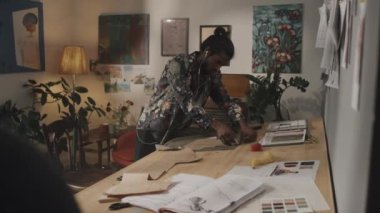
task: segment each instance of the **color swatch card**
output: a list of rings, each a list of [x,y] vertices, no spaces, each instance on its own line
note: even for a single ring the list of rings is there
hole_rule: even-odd
[[[297,197],[277,198],[270,198],[262,199],[261,202],[261,213],[312,213],[314,212],[311,207],[308,203],[305,197],[301,196]]]

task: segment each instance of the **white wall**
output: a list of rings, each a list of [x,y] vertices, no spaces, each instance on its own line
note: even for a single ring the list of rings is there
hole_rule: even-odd
[[[332,89],[327,91],[326,102],[326,111],[325,116],[327,137],[329,142],[330,153],[335,186],[338,212],[351,213],[365,212],[370,156],[370,150],[371,146],[374,117],[377,77],[378,70],[379,20],[379,14],[380,4],[378,0],[368,0],[367,14],[362,73],[362,79],[360,103],[360,110],[356,111],[351,108],[353,65],[349,66],[348,70],[342,70],[340,80],[341,84],[339,90]],[[358,29],[357,22],[357,17],[355,17],[355,24],[353,32]],[[353,46],[350,52],[354,53],[357,48]],[[354,33],[353,42],[357,38]]]
[[[122,13],[126,14],[137,13],[150,13],[150,34],[149,65],[140,67],[136,73],[143,72],[158,79],[169,57],[161,57],[161,22],[162,18],[179,17],[185,17],[190,19],[189,40],[189,53],[199,49],[199,25],[224,24],[232,25],[232,39],[235,45],[236,53],[229,67],[222,68],[222,73],[251,73],[252,26],[253,22],[252,17],[253,5],[267,4],[304,3],[304,21],[302,67],[302,76],[310,81],[310,86],[305,94],[291,89],[284,94],[284,102],[287,106],[293,118],[317,116],[321,114],[321,100],[320,90],[321,86],[319,64],[321,56],[321,50],[314,48],[316,30],[319,19],[317,8],[323,0],[314,1],[290,0],[286,1],[266,0],[255,1],[251,0],[162,0],[110,0],[106,1],[100,0],[83,0],[79,1],[71,0],[43,0],[46,66],[46,72],[34,74],[3,75],[0,81],[4,88],[11,88],[10,92],[0,94],[0,100],[13,99],[27,104],[30,99],[23,89],[19,85],[30,77],[42,81],[58,79],[57,66],[60,54],[64,45],[75,44],[84,46],[89,59],[97,59],[98,29],[98,15],[105,13]],[[126,99],[131,99],[137,104],[131,109],[136,118],[141,107],[150,98],[144,94],[142,85],[132,85],[132,92],[128,93],[106,94],[103,90],[103,82],[100,77],[92,74],[77,77],[77,83],[89,88],[90,96],[103,105],[109,101],[116,103]],[[56,106],[50,106],[43,109],[50,115],[47,121],[55,120]],[[94,117],[91,124],[95,125],[108,120],[104,118],[99,120]],[[284,74],[284,78],[289,78],[293,74]],[[69,81],[70,76],[66,76]]]

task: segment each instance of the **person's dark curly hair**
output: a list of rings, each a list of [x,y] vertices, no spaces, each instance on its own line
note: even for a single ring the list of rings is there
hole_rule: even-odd
[[[200,51],[203,51],[207,49],[213,54],[225,53],[229,58],[229,59],[233,58],[234,54],[234,46],[232,42],[229,37],[229,32],[225,32],[227,31],[222,27],[218,27],[214,30],[214,34],[210,36],[204,41],[202,42]]]

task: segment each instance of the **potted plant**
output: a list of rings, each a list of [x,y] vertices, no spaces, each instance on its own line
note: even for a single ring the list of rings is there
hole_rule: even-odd
[[[263,124],[264,120],[264,116],[266,112],[268,106],[272,105],[274,107],[276,118],[276,120],[284,120],[281,110],[281,99],[283,94],[288,88],[293,87],[301,91],[301,92],[305,92],[307,87],[309,86],[309,81],[299,76],[291,77],[288,82],[286,79],[281,78],[279,70],[275,68],[274,72],[267,72],[267,76],[261,76],[247,75],[247,77],[251,83],[249,92],[247,94],[247,105],[249,112],[250,119],[258,121]]]
[[[41,130],[41,124],[42,120],[46,117],[46,114],[41,115],[41,113],[37,111],[32,107],[28,107],[20,108],[16,106],[17,105],[10,100],[6,100],[3,104],[0,105],[0,128],[5,129],[10,132],[14,134],[20,135],[28,139],[33,142],[41,143],[41,144],[45,143],[43,133]]]
[[[38,83],[34,80],[28,80],[22,87],[30,89],[38,98],[34,104],[44,105],[48,103],[50,104],[57,103],[57,109],[60,116],[59,120],[55,121],[54,125],[57,127],[53,129],[55,130],[57,135],[63,136],[62,132],[72,133],[72,140],[70,140],[70,169],[73,170],[85,166],[84,150],[80,144],[83,132],[88,132],[88,122],[91,116],[95,112],[100,117],[106,115],[105,111],[100,107],[97,106],[95,100],[89,96],[83,101],[82,95],[88,92],[87,88],[80,86],[71,87],[63,77],[60,80],[43,83]],[[76,155],[78,149],[79,151],[79,162],[77,162]]]

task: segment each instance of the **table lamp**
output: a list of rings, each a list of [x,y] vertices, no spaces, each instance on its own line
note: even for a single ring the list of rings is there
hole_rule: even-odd
[[[85,51],[83,47],[79,46],[65,46],[63,50],[59,69],[59,73],[62,74],[71,74],[73,77],[73,89],[75,86],[75,75],[79,74],[83,74],[88,72],[87,67],[87,61]]]

